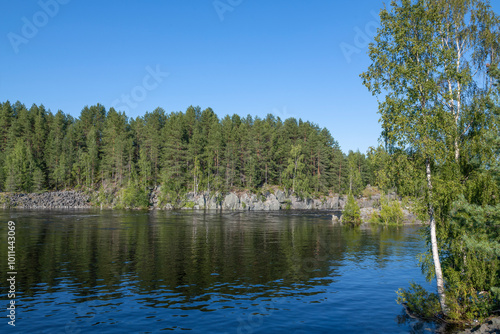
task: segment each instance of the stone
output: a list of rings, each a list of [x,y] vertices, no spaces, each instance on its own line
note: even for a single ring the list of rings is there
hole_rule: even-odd
[[[339,210],[343,210],[345,206],[345,202],[344,198],[339,198],[338,203],[337,209]]]
[[[277,199],[276,197],[274,198],[268,199],[266,202],[269,211],[274,211],[280,210],[280,203]]]
[[[367,207],[369,208],[361,208],[360,211],[361,220],[364,222],[368,222],[372,216],[373,213],[375,212],[379,212],[379,210],[371,207]]]
[[[275,195],[279,203],[285,203],[287,199],[285,193],[283,191],[279,190],[277,190]]]
[[[253,203],[253,205],[252,210],[257,211],[262,211],[264,210],[264,206],[262,202],[255,202],[257,203]]]
[[[229,193],[224,199],[222,206],[222,208],[228,210],[232,210],[239,209],[239,203],[240,203],[239,199],[237,195],[233,193]]]
[[[197,206],[200,208],[205,208],[206,204],[205,200],[205,196],[203,195],[202,195],[198,196],[198,198],[193,202],[197,203],[194,205]]]

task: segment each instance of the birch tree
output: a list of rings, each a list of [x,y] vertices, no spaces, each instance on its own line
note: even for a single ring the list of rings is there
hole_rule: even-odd
[[[410,152],[417,157],[414,161],[423,167],[427,186],[425,200],[428,210],[430,242],[441,312],[447,314],[445,287],[441,266],[436,228],[434,185],[435,169],[450,163],[459,164],[461,149],[474,133],[471,129],[481,117],[475,105],[484,94],[485,89],[480,85],[481,73],[486,67],[485,60],[495,52],[495,42],[490,33],[495,23],[495,15],[490,9],[488,1],[469,0],[436,1],[426,0],[392,1],[390,10],[384,9],[380,12],[381,26],[369,52],[372,63],[366,72],[361,75],[363,82],[374,95],[382,95],[379,106],[384,137],[391,146]]]

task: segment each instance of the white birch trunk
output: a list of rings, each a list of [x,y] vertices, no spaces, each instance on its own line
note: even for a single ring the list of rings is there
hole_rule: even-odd
[[[429,211],[430,227],[431,243],[432,255],[435,269],[436,281],[438,293],[439,300],[443,314],[447,315],[448,311],[446,304],[445,291],[444,287],[444,283],[438,249],[436,231],[436,222],[435,222],[433,205],[431,200],[432,190],[431,172],[430,165],[430,161],[427,157],[426,164],[426,172],[428,185],[429,199]]]

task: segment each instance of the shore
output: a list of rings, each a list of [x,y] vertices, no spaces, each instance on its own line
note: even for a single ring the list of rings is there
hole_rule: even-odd
[[[203,192],[196,194],[192,192],[186,194],[181,201],[171,203],[163,199],[159,187],[151,190],[149,194],[149,210],[172,210],[176,209],[187,210],[212,210],[235,211],[268,211],[291,210],[311,210],[334,211],[339,213],[335,215],[340,218],[340,213],[343,209],[347,200],[347,196],[335,194],[318,198],[302,198],[292,195],[287,195],[283,190],[268,191],[257,194],[249,192],[231,192],[224,194]],[[95,208],[110,209],[119,208],[119,194],[113,193],[101,193],[97,191],[88,191],[66,190],[37,193],[0,193],[0,208],[35,209],[78,209]],[[365,197],[356,199],[361,211],[361,219],[367,223],[373,213],[380,209],[380,195],[374,195],[369,198]],[[421,223],[409,210],[404,208],[403,212],[405,217],[404,224]],[[109,198],[105,201],[101,198]],[[132,207],[126,209],[138,209]],[[396,199],[394,194],[392,199]]]
[[[461,331],[456,334],[500,334],[500,317],[495,317],[485,322],[484,323],[463,331]]]

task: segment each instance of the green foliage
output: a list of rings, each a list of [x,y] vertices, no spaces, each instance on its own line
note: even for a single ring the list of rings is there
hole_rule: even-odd
[[[388,225],[401,225],[404,218],[404,214],[401,207],[400,203],[397,199],[395,200],[390,200],[384,196],[381,200],[381,208],[379,218],[381,223]]]
[[[195,202],[191,201],[187,201],[184,205],[184,207],[189,209],[193,209],[195,205]]]
[[[400,195],[416,197],[417,212],[430,218],[427,240],[430,251],[423,256],[422,268],[427,277],[437,276],[439,302],[444,315],[454,321],[485,317],[499,301],[493,295],[499,285],[498,257],[498,202],[499,189],[498,176],[500,150],[499,91],[498,84],[500,77],[497,67],[500,50],[499,37],[500,19],[491,9],[488,1],[433,1],[409,0],[394,1],[380,12],[381,26],[370,49],[371,66],[361,76],[364,84],[374,95],[382,95],[379,106],[385,150],[373,149],[369,155],[373,168],[374,183],[385,190],[395,187]],[[417,313],[430,315],[439,313],[436,298],[419,287],[402,293],[411,309]],[[386,205],[386,213],[390,218],[396,209]],[[433,302],[431,306],[425,306],[426,299]]]
[[[373,196],[378,195],[382,194],[381,193],[377,187],[368,186],[370,187],[366,187],[362,192],[362,196],[371,200]]]
[[[216,193],[215,198],[216,204],[220,206],[222,205],[224,198],[224,194],[222,193]]]
[[[469,321],[476,319],[482,320],[488,317],[499,305],[499,300],[493,296],[493,291],[476,290],[471,281],[467,278],[464,279],[463,274],[453,269],[447,268],[446,276],[447,278],[447,305],[449,309],[448,317],[454,320]],[[487,264],[482,263],[472,258],[468,258],[474,263],[468,264],[469,268],[474,268],[475,274],[485,273],[491,276],[491,272],[498,273],[498,269],[490,271]],[[471,270],[466,275],[472,275]],[[488,261],[484,259],[480,261]],[[475,277],[480,279],[480,276]]]
[[[438,298],[435,293],[429,293],[420,285],[412,282],[409,289],[407,290],[400,288],[397,292],[398,297],[397,302],[406,306],[411,313],[425,319],[434,319],[439,314],[440,310],[440,306]]]
[[[184,200],[186,194],[186,190],[181,188],[178,182],[167,182],[162,185],[160,189],[159,199],[161,205],[170,204],[175,208],[178,208]]]
[[[343,211],[342,214],[342,223],[347,224],[354,226],[358,226],[362,223],[360,213],[360,209],[353,195],[349,194],[348,198]]]
[[[387,225],[402,225],[404,218],[404,214],[401,208],[399,201],[395,200],[391,201],[386,200],[382,202],[380,212],[374,211],[371,216],[369,220],[370,223],[382,224]]]
[[[18,141],[15,145],[14,149],[7,156],[4,168],[6,177],[5,186],[5,190],[12,192],[23,191],[28,192],[32,191],[33,179],[34,163],[31,151],[24,143]]]
[[[366,163],[365,156],[358,151],[357,152],[349,151],[348,155],[347,160],[349,187],[349,192],[356,196],[360,195],[365,186],[368,179],[366,173]]]
[[[304,155],[301,153],[302,149],[302,145],[293,145],[292,146],[288,160],[288,164],[285,170],[284,175],[285,178],[284,183],[287,188],[292,190],[290,191],[294,194],[296,190],[298,194],[302,194],[305,191],[307,191],[307,179],[303,172],[305,166],[304,161]]]
[[[143,188],[139,184],[129,183],[129,185],[121,191],[121,197],[120,206],[124,208],[134,208],[147,209],[149,206],[149,193]]]
[[[305,197],[317,194],[339,193],[349,190],[349,171],[347,158],[327,129],[321,128],[314,124],[291,118],[283,120],[270,114],[264,118],[233,115],[219,119],[213,110],[190,106],[185,112],[173,112],[168,114],[160,108],[135,118],[128,118],[124,113],[113,108],[107,110],[100,104],[84,107],[77,119],[60,111],[53,114],[42,106],[34,105],[28,109],[18,101],[13,105],[6,101],[0,105],[0,190],[20,191],[55,190],[83,186],[96,189],[102,184],[107,184],[110,188],[117,189],[133,182],[144,188],[161,185],[165,189],[164,200],[172,200],[189,191],[200,192],[224,192],[244,189],[254,191],[268,187],[280,187],[289,189],[299,196]],[[370,172],[364,155],[357,152],[355,164],[362,177],[356,177],[356,187],[362,189],[368,181]]]
[[[3,194],[0,194],[0,206],[4,208],[9,208],[11,203],[10,201],[10,197],[7,196]]]
[[[494,292],[500,287],[500,231],[499,227],[500,217],[500,205],[492,206],[481,206],[467,203],[463,197],[461,200],[454,203],[450,222],[447,230],[443,232],[447,241],[444,247],[445,255],[443,262],[447,279],[448,303],[451,312],[449,316],[455,319],[464,319],[483,318],[487,316],[494,310],[500,306],[500,301]]]
[[[373,211],[369,218],[368,222],[372,224],[381,224],[382,222],[381,218],[380,217],[380,212],[378,211]]]
[[[37,192],[44,190],[45,181],[44,179],[44,175],[40,168],[36,167],[33,173],[33,190]]]

